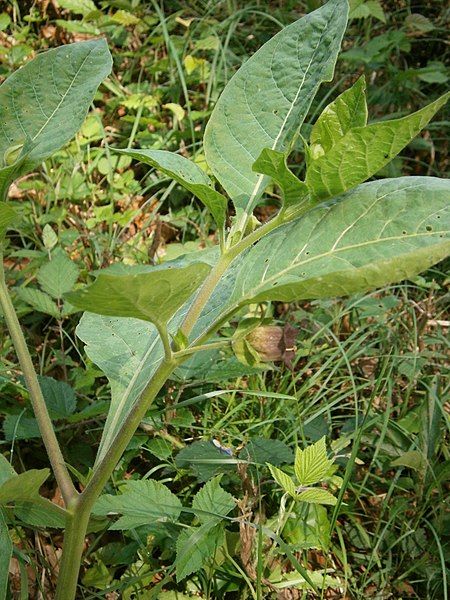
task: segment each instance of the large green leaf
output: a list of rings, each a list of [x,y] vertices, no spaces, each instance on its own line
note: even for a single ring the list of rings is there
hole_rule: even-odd
[[[272,178],[276,184],[280,187],[283,195],[283,205],[284,209],[294,208],[298,210],[306,211],[311,204],[308,187],[305,183],[301,181],[291,172],[286,163],[286,154],[278,151],[265,148],[261,153],[253,165],[253,170]]]
[[[218,475],[206,483],[194,497],[192,507],[197,516],[202,523],[212,522],[217,523],[221,521],[223,517],[229,514],[235,507],[235,502],[232,496],[220,486],[220,481],[222,476]]]
[[[310,148],[313,159],[329,151],[334,144],[338,141],[350,130],[357,127],[364,127],[367,123],[368,112],[366,98],[366,84],[364,76],[361,76],[352,87],[345,91],[326,107],[321,114],[312,128],[310,140],[311,146]]]
[[[172,178],[202,201],[210,211],[214,218],[218,227],[222,228],[225,224],[227,205],[227,198],[215,190],[211,180],[198,165],[182,156],[168,151],[143,149],[139,150],[128,149],[122,150],[115,149],[115,151],[124,154],[151,166]]]
[[[16,500],[31,500],[39,494],[39,489],[50,474],[49,469],[41,469],[39,470],[33,469],[17,475],[15,475],[3,482],[0,488],[0,506]]]
[[[405,177],[366,183],[328,204],[323,204],[310,211],[301,218],[276,229],[260,240],[241,260],[236,272],[234,289],[230,298],[229,307],[267,300],[289,301],[346,295],[367,290],[412,277],[445,257],[450,250],[450,181],[427,177]]]
[[[152,324],[134,318],[108,317],[86,312],[80,321],[77,330],[78,337],[86,344],[85,349],[88,356],[107,376],[111,385],[111,404],[104,430],[97,460],[104,456],[118,428],[134,403],[138,399],[146,384],[157,368],[164,356],[163,347],[156,329]],[[217,248],[194,253],[156,267],[144,265],[128,270],[135,274],[155,273],[161,269],[166,270],[168,266],[174,269],[182,269],[195,263],[205,263],[211,266],[217,261]],[[185,311],[185,306],[169,324],[169,332],[175,334]],[[108,272],[125,273],[124,269],[115,264]]]
[[[204,141],[206,159],[215,176],[230,195],[238,212],[250,213],[267,184],[267,177],[255,173],[251,167],[264,148],[276,150],[285,150],[292,135],[302,124],[320,84],[332,79],[336,60],[347,21],[347,0],[330,0],[324,6],[283,29],[246,61],[226,86],[215,107],[206,128]]]
[[[105,39],[97,39],[58,47],[44,52],[15,72],[0,86],[0,110],[2,127],[0,129],[0,166],[3,170],[0,174],[0,192],[5,193],[12,179],[26,173],[69,141],[81,126],[99,84],[110,72],[112,64],[111,58]],[[14,160],[21,163],[16,169]]]
[[[225,538],[222,524],[218,524],[214,521],[209,521],[198,527],[192,528],[182,531],[177,539],[176,550],[176,578],[178,582],[182,580],[192,573],[199,571],[202,568],[212,559],[219,548],[223,545]]]
[[[210,268],[206,263],[194,263],[183,268],[171,268],[154,270],[147,273],[125,275],[119,274],[100,274],[94,283],[80,290],[66,294],[66,298],[75,306],[81,309],[107,316],[116,316],[136,318],[164,325],[199,286],[209,272]]]
[[[116,496],[106,495],[101,496],[94,506],[94,514],[103,516],[120,513],[121,517],[110,527],[115,530],[128,529],[151,524],[155,521],[169,521],[176,522],[180,515],[182,507],[180,501],[165,485],[153,480],[128,481],[124,487],[121,494]]]
[[[450,96],[448,93],[420,110],[404,118],[374,123],[364,127],[352,128],[324,154],[309,162],[306,178],[306,182],[314,197],[320,199],[331,198],[363,182],[376,173],[402,150],[427,124],[438,110],[445,104]]]

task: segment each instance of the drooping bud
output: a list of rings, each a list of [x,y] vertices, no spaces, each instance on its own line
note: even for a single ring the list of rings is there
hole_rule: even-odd
[[[233,344],[237,358],[246,364],[253,366],[259,363],[270,362],[284,362],[290,369],[296,352],[295,342],[298,330],[287,323],[285,326],[269,325],[263,325],[253,328],[243,337],[237,339]]]

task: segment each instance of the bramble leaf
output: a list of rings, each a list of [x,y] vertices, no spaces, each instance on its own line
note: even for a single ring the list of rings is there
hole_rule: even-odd
[[[173,179],[201,200],[210,211],[219,228],[224,228],[228,201],[226,197],[215,190],[211,180],[197,164],[192,161],[172,152],[160,150],[141,149],[137,150],[131,149],[114,149],[114,151],[131,157],[155,168]]]
[[[137,481],[128,481],[122,489],[122,493],[118,495],[104,495],[100,497],[94,506],[93,513],[99,516],[106,516],[112,513],[122,515],[110,528],[114,530],[126,530],[150,524],[156,521],[167,521],[176,522],[180,515],[182,506],[180,500],[163,484],[153,480],[141,480]]]
[[[325,439],[325,437],[323,437],[315,443],[308,446],[303,450],[297,447],[296,451],[294,467],[295,472],[299,485],[304,486],[308,486],[322,481],[328,474],[333,464],[327,457]]]
[[[354,85],[345,91],[324,109],[314,125],[311,132],[310,143],[310,150],[313,158],[317,158],[323,154],[326,154],[332,147],[336,143],[350,130],[357,127],[364,127],[367,123],[368,112],[366,98],[366,84],[364,76],[361,76]]]
[[[367,126],[352,128],[324,154],[309,163],[305,181],[314,197],[321,200],[336,196],[367,180],[389,162],[424,128],[434,115],[447,101],[450,96],[450,92],[420,110],[404,118],[374,123]]]
[[[295,495],[295,499],[298,501],[317,504],[328,505],[334,505],[337,503],[337,499],[329,492],[323,489],[319,488],[313,488]]]
[[[204,142],[206,160],[218,180],[233,200],[237,213],[250,214],[267,184],[267,177],[254,172],[251,167],[264,148],[281,151],[286,150],[292,135],[303,123],[313,99],[321,83],[332,79],[336,60],[347,21],[348,6],[346,0],[330,0],[324,6],[286,27],[259,49],[237,72],[230,81],[217,102],[206,128]]]
[[[208,560],[213,558],[217,550],[224,542],[224,534],[222,524],[218,524],[214,521],[210,520],[199,527],[182,531],[178,537],[176,547],[177,551],[175,564],[176,568],[176,578],[178,582],[182,580],[192,573],[196,572],[202,568]]]
[[[203,523],[211,522],[218,523],[235,507],[235,502],[232,496],[219,485],[222,476],[218,475],[206,483],[194,497],[192,507],[199,520]]]
[[[280,485],[284,492],[294,497],[296,493],[296,487],[294,482],[290,476],[285,473],[280,469],[272,465],[268,464],[269,469],[275,481]]]

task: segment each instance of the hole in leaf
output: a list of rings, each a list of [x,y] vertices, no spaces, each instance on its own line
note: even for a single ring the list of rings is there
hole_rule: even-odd
[[[427,231],[431,231],[433,230],[432,226],[428,225],[427,224],[426,229]]]
[[[405,230],[403,230],[402,233],[403,235],[407,235],[407,231]]]

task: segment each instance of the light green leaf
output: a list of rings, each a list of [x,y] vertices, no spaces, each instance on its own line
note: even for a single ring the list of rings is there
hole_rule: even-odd
[[[294,497],[296,493],[296,487],[294,482],[290,476],[289,476],[281,470],[276,467],[272,465],[268,464],[269,469],[275,481],[280,485],[284,492]]]
[[[39,495],[39,489],[48,477],[50,473],[49,469],[43,469],[39,470],[33,469],[14,476],[4,481],[0,487],[0,506],[18,500],[32,500],[34,497]]]
[[[73,13],[78,14],[85,16],[92,12],[96,11],[97,9],[93,1],[94,0],[58,0],[58,5],[62,8],[68,10]]]
[[[27,286],[29,287],[16,288],[16,292],[19,298],[31,306],[36,310],[45,314],[52,316],[57,319],[61,317],[61,313],[56,304],[49,295],[37,289]]]
[[[255,244],[241,260],[237,260],[234,285],[228,305],[229,311],[234,306],[269,300],[289,301],[346,295],[371,289],[414,276],[447,256],[450,250],[450,226],[449,181],[426,177],[405,177],[371,182],[362,185],[329,204],[322,204],[299,219],[275,229]],[[229,279],[225,282],[231,287]]]
[[[47,223],[43,229],[42,239],[46,250],[50,250],[56,245],[58,241],[58,237],[51,225]]]
[[[222,477],[221,475],[209,480],[194,497],[192,507],[201,522],[206,523],[212,521],[216,523],[220,522],[235,506],[235,502],[232,496],[227,492],[221,488],[219,484]]]
[[[176,566],[176,578],[178,582],[182,580],[192,573],[196,572],[203,568],[207,562],[213,558],[218,549],[224,542],[223,526],[220,524],[216,526],[215,521],[209,521],[199,527],[182,531],[178,537],[176,547],[177,551],[175,564]]]
[[[224,227],[225,223],[227,207],[227,198],[215,190],[214,190],[212,182],[205,172],[194,162],[179,155],[168,151],[143,149],[139,150],[128,149],[122,150],[114,149],[114,151],[131,157],[155,168],[175,180],[202,201],[205,206],[209,209],[215,220],[219,228]]]
[[[337,503],[337,499],[329,492],[323,489],[317,488],[313,488],[315,489],[310,489],[300,493],[301,494],[296,494],[295,499],[298,501],[317,504],[326,505],[334,505]]]
[[[312,101],[321,83],[332,79],[336,60],[347,21],[347,0],[330,0],[325,5],[285,28],[265,44],[240,68],[227,85],[216,105],[206,128],[204,142],[206,159],[215,176],[231,197],[238,212],[250,214],[267,184],[267,177],[255,173],[251,167],[264,148],[282,151],[286,149],[294,132],[302,125]]]
[[[70,260],[66,253],[58,247],[53,253],[50,261],[40,268],[37,275],[37,279],[42,288],[46,293],[55,298],[62,299],[63,295],[73,289],[78,277],[79,270],[76,264]]]
[[[345,91],[335,100],[325,108],[312,128],[310,140],[310,150],[313,159],[327,153],[332,147],[337,142],[350,130],[357,127],[364,127],[367,123],[367,119],[368,115],[366,97],[366,84],[364,76],[361,76],[352,87]]]
[[[8,597],[9,566],[12,555],[13,547],[4,515],[3,511],[0,508],[0,550],[1,548],[0,557],[0,599],[4,599]]]
[[[0,243],[2,242],[7,230],[17,217],[16,211],[7,203],[0,200]]]
[[[294,468],[298,483],[302,486],[308,486],[322,481],[327,475],[333,463],[327,457],[325,439],[323,436],[320,440],[303,450],[298,447],[296,450]]]
[[[16,475],[15,470],[3,454],[0,454],[0,486],[6,481]]]
[[[307,169],[306,182],[313,196],[319,199],[331,198],[361,183],[376,173],[396,156],[428,123],[434,115],[447,101],[450,96],[450,92],[418,111],[404,118],[374,123],[364,127],[357,127],[350,130],[325,154],[310,162]]]
[[[99,516],[105,516],[113,514],[123,515],[110,527],[114,530],[125,530],[151,524],[157,521],[163,522],[167,521],[176,522],[181,512],[181,502],[165,485],[153,480],[128,481],[122,489],[122,493],[116,496],[110,495],[102,495],[94,506],[93,513]]]
[[[309,195],[309,190],[305,183],[299,180],[289,169],[286,163],[286,154],[281,152],[265,148],[261,153],[253,165],[253,170],[272,178],[275,183],[280,187],[283,195],[283,208],[295,208],[297,212],[301,208],[303,213],[310,206]]]
[[[183,268],[178,269],[170,267],[139,274],[126,275],[100,274],[94,283],[78,291],[66,294],[66,298],[75,306],[81,309],[107,316],[131,317],[157,323],[165,324],[198,287],[208,274],[210,267],[203,263],[194,263]]]
[[[349,18],[354,19],[367,18],[372,16],[376,18],[386,24],[386,18],[382,7],[379,0],[350,0],[350,11]]]
[[[18,169],[11,165],[11,171],[0,175],[1,188],[4,193],[12,179],[28,172],[70,140],[82,124],[99,84],[110,73],[112,61],[105,39],[97,39],[62,46],[42,53],[15,72],[0,86],[0,113],[2,117],[2,125],[0,132],[0,167],[9,167],[1,162],[12,147],[23,145],[23,161]]]

